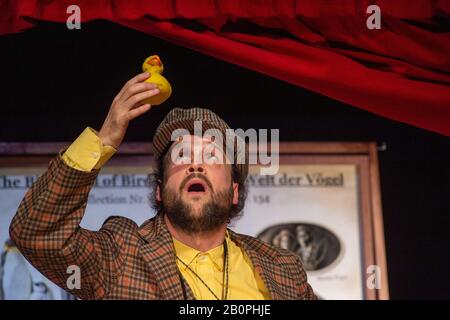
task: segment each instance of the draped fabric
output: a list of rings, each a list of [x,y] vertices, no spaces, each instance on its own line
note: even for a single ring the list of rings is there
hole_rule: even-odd
[[[161,0],[45,1],[30,0],[24,1],[0,0],[0,34],[16,33],[32,27],[39,20],[65,23],[69,15],[66,8],[74,3],[80,7],[82,22],[98,19],[106,19],[238,65],[263,73],[382,116],[450,136],[450,0],[372,0],[177,0],[165,1]],[[381,10],[381,29],[370,30],[365,23],[371,14],[366,9],[373,4],[378,5]],[[296,109],[301,107],[302,101],[282,101]]]

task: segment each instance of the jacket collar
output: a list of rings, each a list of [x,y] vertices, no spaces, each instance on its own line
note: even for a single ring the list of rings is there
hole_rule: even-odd
[[[184,299],[182,284],[180,282],[180,274],[176,262],[172,238],[165,224],[162,214],[157,214],[157,216],[145,222],[138,230],[138,234],[147,243],[141,249],[144,258],[155,276],[157,284],[161,289],[162,296],[164,300],[180,300]],[[185,280],[186,298],[189,300],[194,300],[195,296]]]
[[[231,239],[246,252],[253,265],[254,270],[260,275],[273,300],[290,300],[298,298],[294,294],[296,285],[295,281],[282,267],[282,262],[279,258],[280,254],[277,250],[258,239],[246,235],[238,234],[230,230],[229,230]]]

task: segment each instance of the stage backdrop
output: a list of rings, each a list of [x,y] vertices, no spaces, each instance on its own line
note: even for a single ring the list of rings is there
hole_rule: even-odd
[[[388,291],[381,209],[380,203],[376,145],[367,143],[285,143],[280,146],[280,168],[278,174],[270,176],[260,175],[259,166],[251,166],[248,180],[249,192],[243,217],[233,222],[230,227],[236,231],[254,236],[274,245],[290,250],[299,255],[307,271],[310,283],[320,299],[388,299]],[[0,299],[72,299],[74,298],[44,277],[24,259],[9,239],[8,232],[9,224],[26,190],[45,169],[50,158],[63,145],[53,144],[0,144],[0,242],[3,246],[0,261]],[[153,163],[150,144],[126,144],[101,172],[90,194],[85,216],[82,221],[82,227],[96,231],[110,215],[126,216],[140,224],[154,215],[148,201],[149,189],[147,177]]]

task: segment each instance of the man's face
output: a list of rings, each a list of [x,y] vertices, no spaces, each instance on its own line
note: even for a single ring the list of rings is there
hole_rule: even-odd
[[[238,184],[232,181],[231,165],[225,163],[225,156],[221,147],[217,146],[207,138],[195,136],[183,136],[181,141],[174,142],[166,155],[164,168],[165,178],[156,194],[157,200],[162,202],[162,206],[170,221],[175,225],[187,231],[194,232],[204,232],[213,230],[227,223],[232,206],[238,204]]]

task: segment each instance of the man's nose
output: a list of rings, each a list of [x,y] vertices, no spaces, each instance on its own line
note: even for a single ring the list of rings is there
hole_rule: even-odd
[[[187,170],[187,174],[198,173],[206,174],[206,170],[205,169],[201,163],[195,164],[197,163],[193,163],[191,164],[190,164]]]

